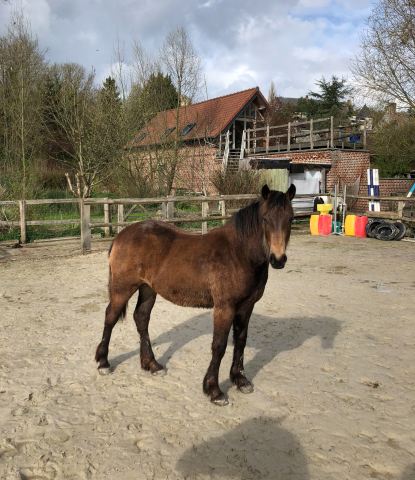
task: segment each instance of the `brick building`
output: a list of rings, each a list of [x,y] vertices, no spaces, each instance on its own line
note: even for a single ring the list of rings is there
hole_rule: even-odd
[[[258,87],[202,102],[159,113],[154,117],[144,129],[140,130],[130,145],[133,156],[141,162],[140,166],[148,171],[154,170],[152,177],[160,180],[160,176],[171,177],[173,191],[190,190],[206,194],[216,193],[211,181],[212,176],[215,171],[222,168],[223,158],[222,152],[227,140],[228,149],[240,150],[244,130],[255,127],[257,119],[263,119],[263,113],[271,108]]]
[[[211,181],[215,171],[237,164],[237,160],[244,157],[246,166],[252,160],[268,159],[272,168],[288,168],[279,166],[280,160],[290,164],[288,169],[291,183],[302,185],[302,179],[312,178],[313,182],[303,182],[306,186],[312,184],[310,191],[301,192],[315,194],[334,190],[336,183],[342,193],[342,184],[353,185],[360,178],[359,194],[367,195],[367,170],[370,166],[370,153],[365,148],[366,127],[359,125],[360,131],[353,133],[353,124],[336,126],[331,118],[331,126],[318,130],[325,135],[313,135],[313,121],[304,123],[309,124],[309,130],[304,130],[292,124],[268,128],[268,133],[273,128],[278,133],[289,131],[277,137],[272,147],[269,138],[260,137],[259,129],[255,130],[258,120],[263,120],[265,112],[271,108],[257,87],[248,90],[181,107],[178,111],[174,110],[158,113],[145,128],[141,130],[133,141],[133,153],[147,169],[153,168],[157,174],[154,178],[160,179],[160,169],[174,168],[174,178],[170,189],[175,192],[187,190],[205,194],[217,193]],[[380,195],[409,191],[412,181],[389,179],[380,181]],[[352,209],[357,212],[367,211],[367,200],[359,200]],[[356,133],[360,134],[363,143],[355,145]],[[386,202],[381,205],[382,210],[387,210],[391,207]],[[174,156],[172,152],[176,141],[179,145]],[[314,127],[323,120],[314,120]]]

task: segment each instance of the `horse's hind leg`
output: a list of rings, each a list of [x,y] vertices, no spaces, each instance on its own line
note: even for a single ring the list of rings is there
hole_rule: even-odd
[[[151,346],[148,330],[150,315],[156,299],[157,293],[147,284],[142,284],[139,288],[139,295],[136,307],[134,313],[134,318],[138,332],[140,336],[140,351],[141,365],[142,369],[149,371],[153,374],[160,374],[165,372],[164,367],[158,363],[155,359]]]
[[[252,313],[253,307],[246,312],[235,315],[233,322],[234,347],[233,360],[230,372],[230,377],[231,383],[235,385],[242,393],[249,393],[253,392],[253,388],[251,382],[245,377],[243,361],[244,351],[246,344],[249,320]]]
[[[108,349],[112,331],[120,316],[125,316],[127,302],[134,292],[134,291],[127,293],[112,293],[110,297],[110,302],[107,307],[106,311],[103,335],[101,343],[97,347],[95,358],[96,362],[99,362],[98,371],[103,375],[110,373],[110,365],[108,361]]]

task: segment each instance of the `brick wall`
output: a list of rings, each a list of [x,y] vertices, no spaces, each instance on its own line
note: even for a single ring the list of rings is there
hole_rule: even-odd
[[[177,165],[173,185],[173,191],[182,190],[190,190],[205,193],[210,196],[218,193],[211,181],[214,172],[221,169],[222,163],[222,159],[216,159],[216,155],[217,149],[210,146],[197,145],[195,146],[187,146],[179,150],[178,155],[179,161]],[[146,182],[153,182],[153,187],[157,190],[159,178],[159,165],[164,164],[170,169],[173,161],[173,150],[165,149],[158,151],[152,151],[151,155],[145,150],[138,149],[130,155],[129,168],[144,178]],[[162,167],[161,173],[165,171]]]
[[[195,147],[189,147],[182,149],[181,154],[182,159],[177,168],[175,180],[173,186],[173,190],[183,189],[187,189],[203,193],[209,195],[214,195],[218,193],[211,180],[214,172],[221,169],[222,163],[222,159],[216,159],[216,155],[217,149],[213,147],[199,145]]]
[[[415,179],[405,179],[387,178],[379,179],[379,190],[380,196],[391,196],[391,194],[396,194],[400,193],[406,196],[411,188],[415,184]],[[396,202],[381,201],[381,211],[386,211],[397,210]]]

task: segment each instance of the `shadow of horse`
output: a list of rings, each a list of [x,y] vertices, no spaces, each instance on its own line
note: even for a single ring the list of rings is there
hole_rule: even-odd
[[[204,436],[204,441],[185,452],[178,461],[175,468],[181,474],[181,478],[193,479],[206,477],[216,479],[230,478],[235,479],[254,479],[309,480],[310,476],[306,458],[301,445],[297,437],[288,431],[280,427],[281,419],[263,417],[256,419],[249,419],[220,437],[215,437],[208,440]]]
[[[400,477],[400,480],[415,480],[415,464],[411,464],[407,466],[404,471]]]
[[[331,317],[297,318],[277,318],[254,313],[251,318],[247,346],[257,349],[253,358],[245,363],[245,371],[249,379],[253,380],[258,373],[282,352],[292,350],[300,346],[309,339],[316,336],[320,338],[322,348],[327,349],[332,348],[335,337],[340,332],[342,323]],[[154,338],[152,345],[170,344],[167,349],[158,361],[163,365],[168,365],[169,359],[178,351],[192,341],[204,335],[209,336],[209,343],[211,342],[213,326],[211,312],[206,312],[187,320]],[[137,349],[125,354],[119,355],[111,360],[111,364],[113,369],[129,359],[139,354],[139,347]],[[232,348],[232,331],[228,341],[228,349]],[[229,388],[231,383],[225,382],[224,388]],[[206,361],[206,367],[209,363],[210,356]]]

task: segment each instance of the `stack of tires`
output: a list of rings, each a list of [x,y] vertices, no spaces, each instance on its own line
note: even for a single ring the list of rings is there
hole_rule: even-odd
[[[366,226],[366,233],[369,238],[373,238],[384,241],[396,241],[400,240],[404,237],[405,233],[405,225],[401,222],[388,223],[383,220],[379,219],[374,219],[369,222]]]

